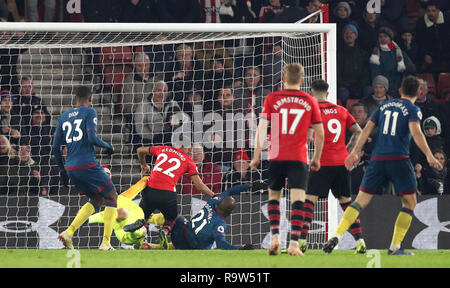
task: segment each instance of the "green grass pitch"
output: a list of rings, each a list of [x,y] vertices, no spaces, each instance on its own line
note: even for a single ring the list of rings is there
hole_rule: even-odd
[[[84,250],[40,250],[0,249],[0,268],[63,268],[70,267],[93,268],[232,268],[364,268],[368,267],[393,268],[450,268],[450,250],[407,250],[415,253],[415,256],[387,256],[387,250],[369,250],[369,254],[363,255],[356,254],[349,250],[337,250],[328,256],[320,250],[308,250],[304,257],[295,257],[284,254],[276,256],[268,256],[265,250],[237,251],[210,250],[206,251],[188,250],[170,250],[166,251],[160,250],[127,250],[123,249],[112,251]]]

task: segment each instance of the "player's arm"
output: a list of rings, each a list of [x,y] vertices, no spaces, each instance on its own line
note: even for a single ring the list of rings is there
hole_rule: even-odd
[[[419,121],[410,121],[409,124],[409,128],[412,136],[416,144],[419,148],[425,155],[430,166],[436,169],[441,169],[443,168],[441,164],[434,156],[428,145],[425,137],[421,130],[420,123]]]
[[[266,139],[267,135],[267,131],[269,123],[269,120],[265,118],[260,118],[260,121],[257,128],[255,139],[256,139],[255,143],[255,147],[252,162],[251,160],[250,166],[252,169],[256,169],[259,164],[262,150],[262,147]]]
[[[217,236],[216,234],[215,240],[217,248],[223,250],[236,250],[239,248],[231,244],[227,241],[226,240],[224,235],[222,234],[218,234]]]
[[[55,157],[55,159],[60,169],[65,169],[64,164],[64,163],[61,151],[61,146],[63,143],[63,137],[62,129],[59,120],[54,134],[52,146],[52,151]]]
[[[238,185],[233,186],[224,191],[219,195],[222,197],[226,197],[240,194],[241,192],[250,191],[248,190],[254,191],[258,191],[262,189],[267,189],[268,185],[268,184],[262,181],[255,181],[248,184],[244,184]]]
[[[141,173],[144,174],[148,174],[150,171],[150,167],[147,163],[146,160],[146,156],[150,155],[150,151],[151,147],[146,146],[148,147],[142,146],[144,147],[139,147],[137,150],[138,159],[141,165]]]
[[[348,170],[350,171],[358,164],[359,160],[359,156],[366,142],[376,125],[372,120],[369,120],[364,128],[361,133],[360,136],[356,142],[356,143],[351,152],[347,157],[345,161],[345,165]]]
[[[356,143],[362,132],[362,130],[359,125],[359,124],[355,122],[348,130],[352,133],[352,135],[347,145],[346,144],[347,151],[352,151]]]
[[[108,153],[109,154],[113,154],[113,147],[98,137],[97,132],[97,112],[93,109],[91,109],[89,113],[88,120],[86,125],[88,140],[89,143],[96,146],[107,149]]]
[[[204,194],[210,196],[210,197],[214,197],[215,196],[214,192],[212,192],[210,188],[205,184],[204,183],[198,174],[194,174],[196,175],[191,175],[191,179],[195,187]]]
[[[324,144],[324,131],[323,124],[321,123],[316,123],[312,125],[312,128],[315,134],[314,149],[314,153],[313,158],[311,162],[311,170],[316,171],[320,170],[320,161]]]

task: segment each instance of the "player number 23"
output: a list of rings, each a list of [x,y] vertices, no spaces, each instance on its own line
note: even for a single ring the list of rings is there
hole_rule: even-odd
[[[174,176],[176,175],[172,173],[172,171],[177,170],[181,165],[181,163],[179,159],[175,158],[169,158],[166,154],[162,153],[160,154],[159,154],[156,161],[157,163],[154,168],[153,171],[156,171],[161,172],[166,175],[172,178],[176,177]],[[162,164],[166,162],[166,161],[169,163],[175,163],[174,165],[164,170],[160,167]]]
[[[76,142],[81,140],[83,136],[83,132],[80,127],[83,120],[81,119],[75,119],[74,122],[75,128],[75,132],[77,133],[76,137],[75,135],[70,135],[72,134],[72,130],[73,128],[71,122],[67,121],[63,123],[62,128],[62,129],[64,132],[67,128],[66,139],[66,143]]]

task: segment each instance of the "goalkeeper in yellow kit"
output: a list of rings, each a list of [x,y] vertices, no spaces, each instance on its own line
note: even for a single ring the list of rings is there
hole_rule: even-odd
[[[113,230],[118,240],[122,243],[129,245],[133,245],[134,249],[143,249],[158,248],[159,245],[149,244],[145,242],[145,239],[147,234],[147,230],[145,226],[133,232],[127,232],[124,230],[124,226],[134,223],[139,219],[144,219],[144,213],[140,206],[132,201],[146,186],[148,176],[145,176],[132,186],[126,191],[118,195],[117,202],[117,217],[114,225]],[[161,227],[164,223],[164,216],[160,213],[151,216],[147,223],[155,224]],[[98,223],[103,223],[104,219],[104,212],[102,211],[89,217],[87,224]]]

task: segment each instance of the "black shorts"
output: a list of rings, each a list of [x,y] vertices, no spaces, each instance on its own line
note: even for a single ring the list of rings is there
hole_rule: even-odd
[[[142,192],[142,198],[139,205],[142,209],[145,216],[146,221],[156,209],[164,215],[165,220],[170,221],[175,220],[178,215],[177,198],[176,192],[172,191],[155,189],[147,186]]]
[[[307,185],[308,177],[308,166],[306,163],[298,161],[269,161],[269,188],[272,190],[279,191],[285,186],[286,182],[286,177],[288,180],[288,187],[296,189],[306,189]]]
[[[334,196],[338,199],[341,197],[350,197],[351,193],[350,182],[350,174],[345,166],[321,166],[320,171],[311,171],[309,178],[307,193],[305,194],[317,196],[320,198],[327,198],[330,190],[331,190]]]

